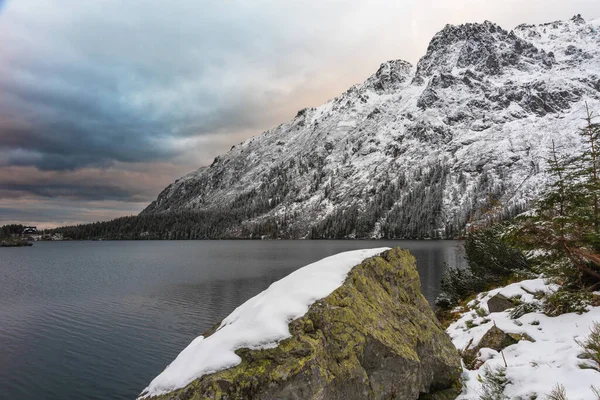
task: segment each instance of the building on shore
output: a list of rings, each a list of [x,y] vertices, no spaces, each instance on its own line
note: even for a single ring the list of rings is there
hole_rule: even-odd
[[[38,232],[37,227],[33,226],[26,226],[23,228],[22,235],[34,235],[38,234]]]

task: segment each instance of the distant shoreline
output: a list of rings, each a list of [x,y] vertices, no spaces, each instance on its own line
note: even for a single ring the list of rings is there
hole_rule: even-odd
[[[150,238],[146,239],[142,238],[104,239],[72,239],[68,238],[60,240],[38,240],[41,242],[62,242],[69,241],[73,242],[92,241],[175,241],[183,242],[190,241],[458,241],[463,239],[461,238],[376,238],[321,238],[317,239],[303,238],[238,238],[233,237],[229,238],[215,238],[193,239],[168,239]]]
[[[33,242],[32,242],[25,240],[20,239],[18,240],[10,239],[8,240],[4,240],[0,241],[0,247],[29,247],[33,246]]]

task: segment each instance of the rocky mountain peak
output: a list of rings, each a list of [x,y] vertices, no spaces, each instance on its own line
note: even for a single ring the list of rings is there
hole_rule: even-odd
[[[375,74],[368,78],[363,87],[369,88],[379,94],[390,93],[399,89],[411,76],[412,68],[413,68],[412,64],[406,61],[398,59],[399,60],[392,60],[381,64],[381,65]]]
[[[543,68],[551,68],[553,61],[553,56],[541,51],[532,44],[503,29],[497,25],[488,21],[482,23],[469,23],[456,26],[448,25],[433,37],[429,45],[425,56],[419,61],[416,72],[415,83],[421,83],[425,79],[437,73],[449,73],[456,69],[470,68],[488,75],[500,75],[507,67],[522,69],[526,69],[536,66]]]
[[[582,25],[586,23],[586,21],[582,18],[581,14],[578,14],[574,16],[569,20],[572,22],[577,25]]]
[[[566,21],[557,21],[536,25],[521,24],[514,29],[514,34],[519,37],[527,41],[535,42],[538,48],[545,50],[552,53],[558,63],[567,64],[573,66],[587,64],[595,64],[594,59],[600,55],[600,20],[595,20],[586,22],[582,16],[578,14]]]

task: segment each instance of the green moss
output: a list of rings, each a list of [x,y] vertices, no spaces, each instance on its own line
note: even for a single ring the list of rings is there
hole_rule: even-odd
[[[507,335],[511,337],[513,339],[518,342],[523,340],[531,342],[535,342],[536,341],[532,338],[526,333],[507,333]]]
[[[467,320],[466,322],[465,320],[465,324],[467,328],[467,329],[471,329],[477,326],[480,326],[477,324],[475,324],[473,320]]]

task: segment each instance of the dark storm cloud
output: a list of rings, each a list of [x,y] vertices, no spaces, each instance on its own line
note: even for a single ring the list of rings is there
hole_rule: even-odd
[[[57,68],[45,69],[43,65],[33,65],[26,69],[12,69],[10,73],[0,77],[0,104],[5,121],[1,124],[0,137],[0,149],[9,153],[24,149],[39,156],[31,158],[10,157],[5,163],[21,165],[33,165],[44,170],[73,169],[90,165],[102,166],[113,161],[134,162],[172,158],[174,154],[168,143],[160,143],[169,134],[167,122],[154,120],[151,115],[145,115],[119,99],[120,94],[115,87],[114,77],[93,73],[89,71],[69,71],[70,66],[63,71]]]
[[[251,67],[244,71],[245,59],[251,56],[253,46],[240,39],[263,27],[242,21],[241,16],[214,5],[199,7],[191,2],[181,2],[179,8],[156,3],[145,6],[137,1],[134,7],[115,2],[95,6],[72,1],[62,7],[39,5],[39,13],[32,13],[26,1],[9,3],[0,31],[6,39],[0,49],[7,56],[0,59],[0,121],[4,120],[0,134],[0,149],[12,155],[2,164],[17,165],[33,165],[44,170],[58,170],[107,165],[114,161],[135,162],[170,159],[177,155],[173,145],[174,139],[239,127],[256,127],[259,120],[269,113],[269,107],[243,82],[226,87],[228,79],[254,79]],[[24,149],[38,156],[20,159],[13,152]],[[233,71],[227,67],[234,63]]]
[[[74,200],[100,200],[104,201],[115,200],[126,202],[150,202],[158,191],[170,182],[171,176],[181,172],[169,164],[151,164],[151,166],[161,168],[160,172],[148,173],[149,164],[137,164],[137,170],[117,164],[104,169],[90,168],[84,168],[74,171],[41,171],[29,166],[11,166],[0,169],[0,201],[8,199],[16,200],[21,199],[27,200],[34,198],[62,198]]]
[[[121,200],[133,197],[135,194],[126,188],[113,186],[100,183],[89,185],[83,185],[54,182],[50,182],[45,184],[13,184],[3,185],[3,191],[6,191],[8,196],[13,196],[18,198],[18,193],[26,193],[29,195],[51,198],[76,198],[80,200]]]

